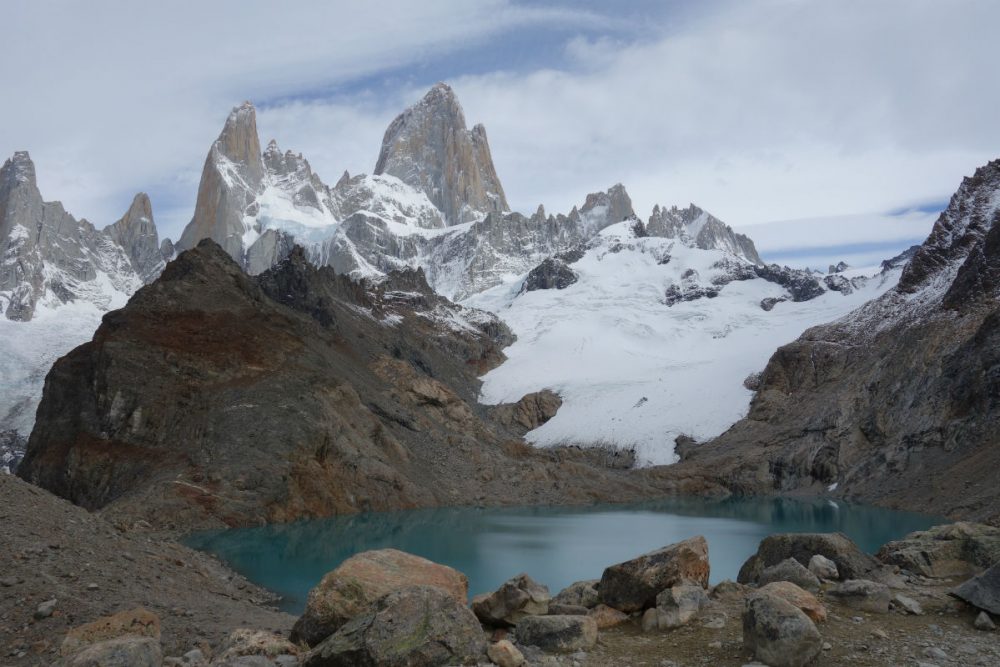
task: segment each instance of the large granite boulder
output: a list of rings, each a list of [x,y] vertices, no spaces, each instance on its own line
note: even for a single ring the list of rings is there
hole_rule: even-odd
[[[564,615],[552,615],[548,616],[526,616],[517,627],[516,634],[519,643],[537,647],[546,652],[568,653],[590,649],[596,644],[598,631],[596,621],[588,616]]]
[[[824,622],[827,618],[827,611],[824,605],[811,593],[788,581],[777,581],[763,586],[759,590],[759,592],[774,595],[790,603],[805,613],[813,622]]]
[[[956,588],[952,594],[974,606],[995,615],[1000,615],[1000,562],[982,574],[967,581]]]
[[[347,623],[317,646],[301,660],[303,667],[432,667],[478,663],[485,654],[486,643],[480,624],[468,608],[443,589],[432,586],[412,586],[395,591],[378,600],[370,610]]]
[[[737,579],[739,583],[757,583],[765,569],[776,565],[789,558],[793,558],[800,564],[807,567],[814,555],[819,554],[832,561],[836,565],[840,579],[851,579],[862,578],[878,570],[880,565],[874,558],[865,553],[843,533],[789,533],[771,535],[762,540],[755,555],[751,556],[742,566]]]
[[[310,591],[305,611],[293,628],[291,636],[293,641],[301,641],[313,646],[332,634],[350,620],[368,611],[376,601],[392,591],[415,585],[436,586],[463,606],[467,601],[468,581],[465,575],[452,568],[394,549],[385,549],[364,552],[350,558],[328,574]]]
[[[764,593],[758,593],[751,596],[747,601],[743,615],[743,637],[744,647],[751,652],[757,660],[771,667],[802,667],[814,661],[822,650],[822,639],[814,623],[799,609],[787,601],[775,595]]]
[[[502,584],[498,590],[491,593],[478,595],[472,600],[472,610],[483,623],[496,626],[508,626],[517,625],[523,618],[533,615],[544,615],[548,613],[551,596],[547,587],[536,582],[526,574],[521,573]]]
[[[605,568],[599,586],[599,590],[602,602],[613,608],[626,612],[640,611],[655,606],[657,594],[682,582],[696,583],[707,589],[710,568],[707,543],[704,537],[697,536],[640,556],[631,560]]]
[[[953,524],[936,526],[928,530],[911,533],[902,539],[885,544],[876,554],[876,558],[884,563],[897,566],[926,577],[944,578],[976,574],[996,563],[1000,563],[1000,528],[976,523],[958,522]]]

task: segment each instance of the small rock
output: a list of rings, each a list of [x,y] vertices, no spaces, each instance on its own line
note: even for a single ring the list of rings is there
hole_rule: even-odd
[[[818,579],[835,580],[839,580],[839,572],[835,563],[828,558],[820,554],[816,554],[811,557],[808,567],[809,571],[815,575]]]
[[[273,661],[278,667],[296,667],[299,663],[299,659],[294,655],[286,654],[282,654],[275,657]]]
[[[565,588],[552,598],[551,602],[555,604],[578,605],[591,609],[597,606],[600,602],[600,597],[596,587],[600,580],[587,580],[576,582]]]
[[[58,601],[54,598],[40,603],[32,616],[37,620],[41,620],[49,617],[53,614]]]
[[[629,620],[629,615],[602,604],[600,604],[589,611],[588,615],[594,619],[599,630],[617,626]]]
[[[740,600],[745,597],[747,589],[745,585],[728,580],[724,580],[712,588],[709,594],[710,598],[716,600]]]
[[[773,582],[790,582],[802,589],[811,592],[819,592],[820,582],[817,576],[793,558],[787,558],[773,566],[763,569],[757,581],[758,585],[763,586]]]
[[[887,585],[866,580],[847,580],[829,591],[830,595],[838,599],[844,604],[851,608],[874,613],[889,613],[890,593]]]
[[[148,637],[124,636],[92,644],[70,658],[66,662],[67,667],[160,667],[163,661],[160,643],[155,639]]]
[[[872,631],[872,635],[880,639],[884,640],[888,640],[889,638],[888,634],[882,629],[877,628]]]
[[[19,579],[15,576],[11,576],[0,579],[0,586],[7,587],[12,587],[20,583]]]
[[[987,631],[992,631],[996,629],[996,626],[988,614],[984,611],[979,613],[974,622],[974,627],[980,630]]]
[[[718,650],[722,648],[722,642],[717,640],[715,641],[711,642],[708,644],[708,648]]]
[[[923,650],[923,655],[928,658],[941,661],[948,661],[949,657],[947,653],[938,647],[928,647]]]
[[[527,616],[517,626],[516,634],[519,643],[539,647],[542,651],[568,653],[592,648],[596,643],[598,631],[596,621],[589,616]]]
[[[923,615],[923,610],[921,606],[918,602],[907,596],[897,593],[893,597],[894,602],[907,613],[913,615]]]
[[[547,587],[536,582],[526,574],[522,573],[505,582],[496,592],[478,595],[472,600],[472,611],[481,621],[489,625],[517,625],[520,620],[527,616],[547,614],[551,597]]]
[[[822,646],[822,650],[827,651],[828,651],[832,650],[832,646],[833,645],[828,642],[824,642]]]
[[[86,590],[90,591],[94,591],[99,590],[99,585],[95,583],[90,583],[86,585]]]
[[[205,657],[203,652],[199,649],[194,649],[182,655],[185,662],[192,665],[199,665],[205,662]]]
[[[491,661],[500,667],[520,667],[525,664],[525,656],[508,640],[502,640],[492,644],[487,648],[487,654]]]

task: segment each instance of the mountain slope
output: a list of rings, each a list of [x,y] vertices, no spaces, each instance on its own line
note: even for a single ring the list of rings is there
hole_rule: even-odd
[[[837,321],[806,331],[798,340],[779,349],[769,361],[747,417],[711,443],[691,447],[684,457],[686,464],[716,467],[735,489],[751,492],[790,491],[830,493],[846,498],[981,520],[1000,521],[1000,503],[995,472],[1000,464],[1000,258],[1000,161],[993,161],[964,181],[928,237],[905,267],[897,287]]]

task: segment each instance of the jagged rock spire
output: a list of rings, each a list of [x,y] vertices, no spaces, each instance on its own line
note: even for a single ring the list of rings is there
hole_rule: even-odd
[[[468,131],[463,111],[452,89],[444,83],[437,83],[419,102],[402,113],[391,123],[385,134],[374,174],[389,174],[422,191],[442,212],[451,226],[479,218],[488,213],[509,211],[509,207],[494,167],[484,127],[478,124]]]
[[[147,194],[141,192],[136,194],[128,210],[122,218],[108,227],[106,231],[110,238],[124,249],[139,277],[147,284],[157,277],[164,267],[164,261],[154,220],[151,202]]]
[[[726,251],[759,265],[763,263],[752,240],[745,235],[734,232],[730,227],[714,216],[691,203],[687,208],[682,209],[675,206],[670,208],[655,206],[646,225],[646,232],[651,236],[681,239],[701,249],[716,249]]]
[[[243,217],[254,212],[250,210],[264,186],[265,171],[256,124],[255,109],[249,101],[232,110],[221,133],[210,149],[203,169],[194,215],[177,244],[179,250],[193,248],[202,238],[212,238],[238,261],[242,261],[243,247],[242,237],[246,231]]]

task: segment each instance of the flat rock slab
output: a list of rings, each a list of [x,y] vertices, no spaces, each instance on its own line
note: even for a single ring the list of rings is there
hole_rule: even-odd
[[[980,609],[995,615],[1000,615],[1000,563],[990,568],[984,573],[965,582],[956,588],[952,594],[970,604]]]
[[[590,649],[596,644],[598,631],[597,622],[590,616],[554,616],[530,616],[522,619],[515,633],[520,644],[535,646],[545,652],[568,653]]]

